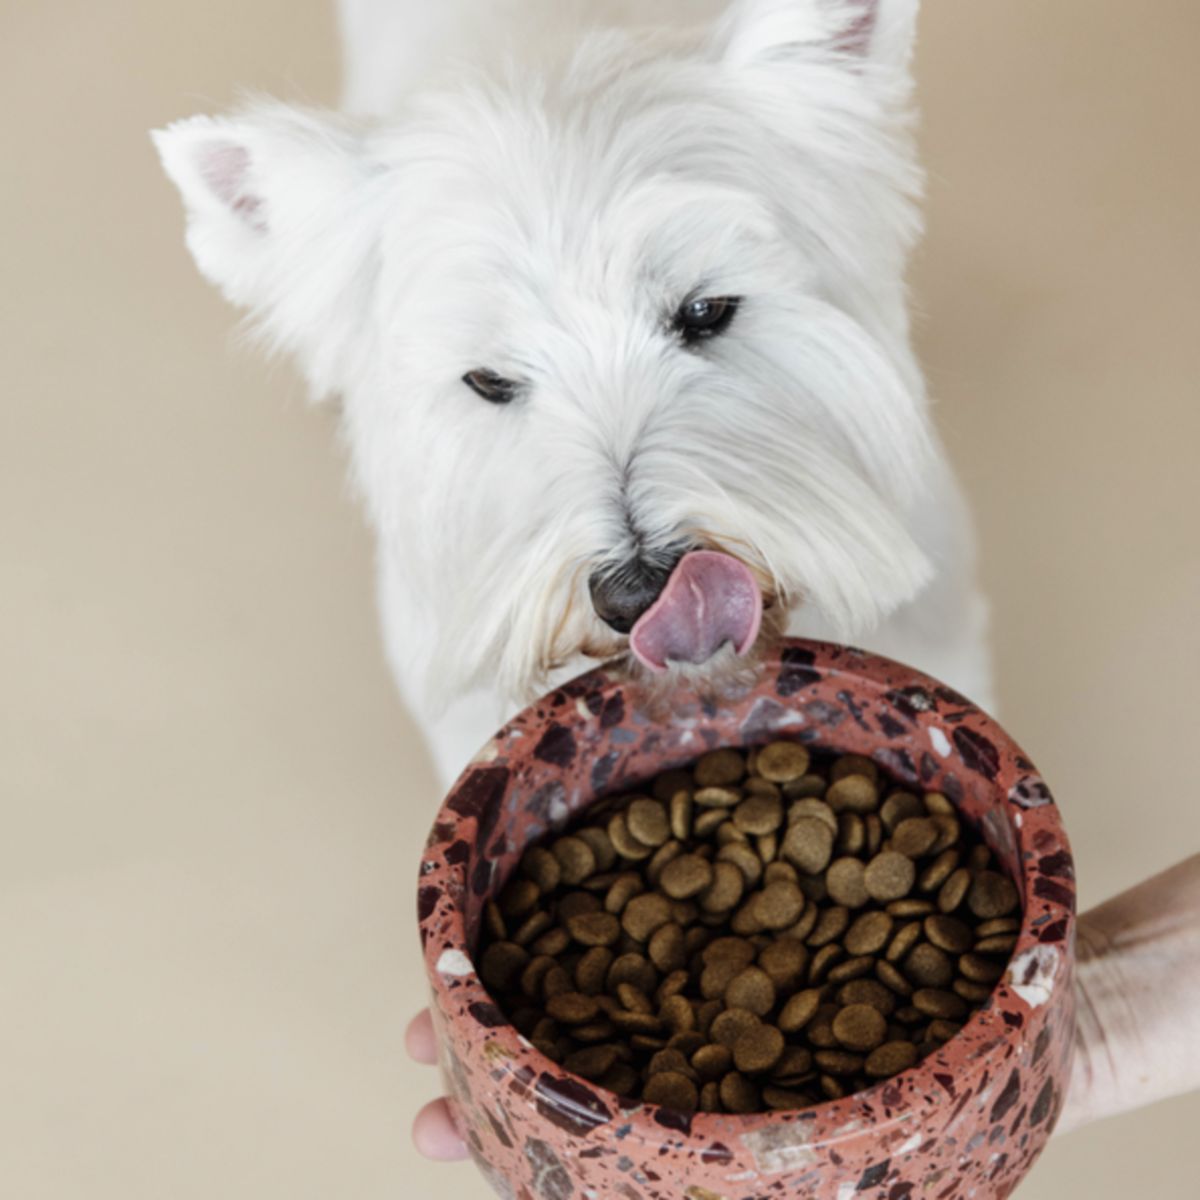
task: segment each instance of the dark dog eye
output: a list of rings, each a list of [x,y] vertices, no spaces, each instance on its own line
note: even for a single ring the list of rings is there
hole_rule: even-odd
[[[681,307],[674,319],[674,327],[688,345],[718,336],[727,330],[737,312],[742,299],[738,297],[710,297],[690,300]]]
[[[508,404],[515,398],[518,388],[516,383],[487,370],[480,369],[470,372],[463,377],[463,382],[485,400],[495,404]]]

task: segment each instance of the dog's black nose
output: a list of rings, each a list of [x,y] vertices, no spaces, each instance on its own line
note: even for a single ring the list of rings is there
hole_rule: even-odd
[[[682,554],[674,553],[651,562],[638,558],[618,565],[599,569],[590,576],[589,585],[594,610],[601,619],[618,633],[628,634],[642,615],[650,608],[663,590]]]

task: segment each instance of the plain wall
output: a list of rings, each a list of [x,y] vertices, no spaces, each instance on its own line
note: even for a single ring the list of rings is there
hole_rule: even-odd
[[[243,85],[324,103],[337,97],[337,49],[327,0],[2,2],[0,21],[0,781],[0,1194],[30,1200],[483,1198],[472,1167],[429,1167],[408,1146],[408,1122],[436,1082],[402,1056],[402,1026],[424,996],[413,921],[414,864],[438,796],[425,757],[389,685],[376,633],[368,539],[348,497],[331,412],[307,410],[297,379],[237,348],[233,315],[198,278],[183,249],[178,197],[160,173],[145,131],[186,113],[223,108]],[[1000,668],[1003,719],[1055,786],[1073,835],[1087,904],[1196,849],[1200,833],[1191,757],[1200,645],[1198,385],[1200,6],[1180,0],[1132,6],[1119,0],[944,2],[927,5],[919,63],[930,181],[930,235],[914,276],[921,346],[947,437],[977,509]],[[1200,1098],[1190,1097],[1062,1139],[1021,1192],[1022,1199],[1191,1195]]]

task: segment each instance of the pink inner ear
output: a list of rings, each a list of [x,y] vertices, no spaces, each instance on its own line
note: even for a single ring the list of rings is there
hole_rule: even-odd
[[[856,0],[846,6],[855,14],[848,21],[836,44],[838,49],[848,53],[864,56],[869,52],[878,14],[878,0]]]
[[[226,142],[211,142],[199,150],[198,165],[201,176],[214,195],[257,232],[266,232],[266,224],[262,211],[262,199],[248,191],[248,178],[251,159],[248,149],[240,145]]]

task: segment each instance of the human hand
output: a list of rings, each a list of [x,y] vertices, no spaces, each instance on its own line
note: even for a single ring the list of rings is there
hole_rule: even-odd
[[[1078,923],[1077,989],[1079,994],[1076,1057],[1065,1108],[1056,1131],[1062,1133],[1200,1086],[1200,971],[1200,856],[1196,856],[1081,916]],[[443,1097],[425,1106],[414,1120],[413,1137],[418,1152],[435,1161],[460,1161],[468,1156],[467,1147],[456,1127],[448,1101]],[[437,1045],[430,1013],[426,1009],[411,1022],[406,1037],[408,1052],[417,1063],[432,1064],[437,1061]]]

